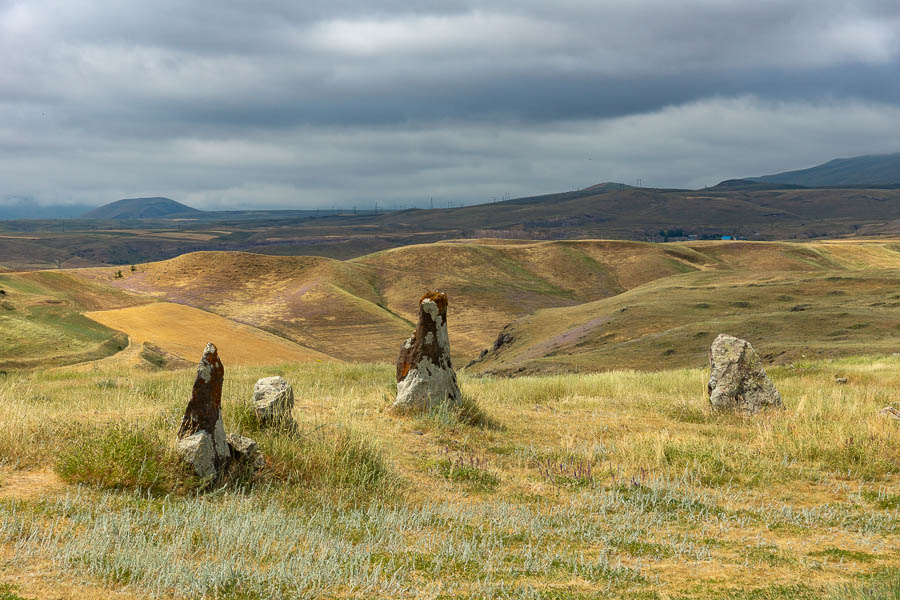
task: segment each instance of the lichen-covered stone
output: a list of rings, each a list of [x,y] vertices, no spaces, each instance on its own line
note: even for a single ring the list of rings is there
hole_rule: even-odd
[[[226,439],[224,428],[221,418],[221,396],[224,379],[224,368],[213,344],[208,342],[198,366],[191,399],[188,404],[178,434],[177,449],[181,457],[193,467],[196,474],[202,477],[217,476],[227,465],[231,455]]]
[[[284,425],[293,425],[292,411],[294,404],[294,393],[291,385],[283,378],[279,376],[272,376],[259,379],[254,386],[253,396],[254,408],[257,417],[261,424]]]
[[[714,341],[709,351],[710,375],[708,389],[710,402],[714,409],[735,410],[753,413],[766,408],[783,408],[782,397],[763,369],[759,356],[749,342],[726,334],[720,334]]]
[[[461,402],[461,395],[451,361],[449,339],[447,328],[447,296],[440,292],[427,292],[420,301],[417,327],[412,336],[404,343],[397,361],[397,397],[392,408],[401,411],[416,411],[425,410],[442,403],[454,406]]]

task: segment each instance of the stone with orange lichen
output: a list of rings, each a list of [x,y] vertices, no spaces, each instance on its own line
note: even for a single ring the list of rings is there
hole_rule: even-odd
[[[398,393],[392,408],[402,411],[421,411],[440,404],[458,405],[461,401],[461,395],[451,361],[447,321],[448,300],[446,294],[438,291],[429,291],[419,300],[418,322],[415,330],[402,347],[398,358],[396,372]]]
[[[221,417],[221,396],[224,379],[224,367],[213,344],[208,342],[198,366],[191,399],[188,404],[178,433],[177,450],[182,459],[193,467],[194,473],[203,478],[215,478],[227,465],[231,456]]]

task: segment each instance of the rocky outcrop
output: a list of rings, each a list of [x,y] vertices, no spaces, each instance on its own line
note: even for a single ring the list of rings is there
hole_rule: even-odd
[[[282,376],[272,376],[259,379],[254,386],[253,400],[256,416],[261,424],[279,426],[290,426],[294,425],[292,414],[294,403],[294,395],[292,387]]]
[[[396,371],[397,385],[397,398],[392,407],[399,411],[422,411],[443,403],[453,406],[460,404],[462,399],[451,361],[449,339],[447,329],[447,314],[448,300],[446,294],[439,292],[428,292],[420,299],[417,325],[413,334],[404,344],[398,358]]]
[[[508,324],[504,329],[498,336],[493,345],[493,351],[498,351],[503,347],[513,342],[514,338],[512,334],[505,329],[509,327]]]
[[[766,408],[783,408],[783,402],[780,394],[764,371],[759,355],[747,341],[721,333],[714,341],[709,351],[710,375],[708,386],[709,399],[713,409],[734,410],[753,413]]]
[[[183,460],[192,466],[195,474],[203,478],[213,478],[220,474],[227,465],[231,457],[221,417],[221,397],[224,378],[224,368],[218,356],[216,347],[211,343],[207,343],[198,367],[191,398],[187,406],[177,437],[176,450]]]

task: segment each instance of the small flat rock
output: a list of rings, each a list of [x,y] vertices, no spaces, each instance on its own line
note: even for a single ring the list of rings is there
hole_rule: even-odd
[[[892,419],[900,421],[900,408],[894,405],[889,405],[880,410],[879,413],[880,415],[885,416]]]

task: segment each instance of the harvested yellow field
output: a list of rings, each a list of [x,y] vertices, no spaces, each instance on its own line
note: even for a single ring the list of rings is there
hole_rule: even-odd
[[[328,359],[333,360],[329,356],[266,332],[199,309],[179,304],[161,302],[119,309],[84,313],[88,318],[129,335],[133,344],[138,345],[146,341],[154,344],[173,354],[189,360],[198,360],[206,343],[214,342],[225,365],[267,365]]]

